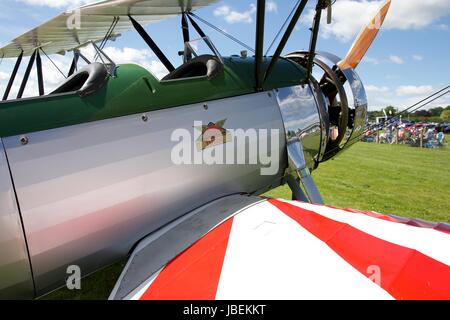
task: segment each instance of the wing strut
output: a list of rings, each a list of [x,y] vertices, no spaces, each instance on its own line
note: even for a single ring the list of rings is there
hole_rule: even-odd
[[[263,83],[267,80],[273,70],[273,68],[279,59],[280,56],[285,47],[285,46],[291,35],[308,1],[309,0],[302,0],[297,9],[294,15],[291,20],[291,21],[284,34],[267,69],[264,76]]]
[[[156,55],[164,65],[169,72],[171,72],[175,70],[174,66],[172,64],[160,49],[150,36],[140,24],[130,15],[129,16],[131,22],[132,22],[133,26],[135,29],[143,39]]]
[[[41,56],[38,48],[36,51],[36,62],[37,76],[38,82],[39,96],[43,96],[45,94],[44,85],[43,74],[42,67],[42,63]]]
[[[182,15],[181,25],[182,25],[183,38],[184,44],[188,43],[190,40],[190,38],[189,25],[187,20],[186,13],[183,12]],[[186,62],[191,60],[192,59],[192,55],[191,52],[185,53],[187,52],[182,52],[184,53],[184,57],[186,57],[187,61],[184,62]]]
[[[287,149],[289,166],[287,180],[289,186],[293,194],[293,199],[316,204],[323,204],[323,199],[311,175],[311,173],[307,166],[304,156],[304,150],[302,142],[297,139],[294,139],[288,142]]]
[[[18,57],[15,65],[11,76],[6,89],[4,93],[3,100],[4,101],[6,101],[7,100],[11,89],[15,79],[23,57],[23,50],[20,55]]]
[[[24,77],[17,96],[17,99],[21,99],[25,90],[28,80],[36,59],[36,55],[38,51],[38,49],[36,49],[33,53],[29,61],[29,63],[25,72]]]
[[[312,30],[312,35],[310,43],[309,52],[307,59],[307,64],[306,68],[307,70],[306,83],[308,83],[312,72],[313,64],[315,56],[316,48],[321,19],[322,11],[330,6],[330,0],[318,0],[318,1],[315,11],[316,9]]]
[[[80,58],[80,54],[78,50],[74,50],[74,58],[73,58],[71,66],[69,70],[68,77],[72,76],[77,70],[79,58]]]
[[[206,35],[200,27],[190,15],[188,15],[188,18],[194,28],[200,36],[200,37],[205,38],[206,36]]]
[[[266,4],[265,0],[258,0],[257,3],[256,31],[256,42],[255,49],[256,47],[255,58],[255,68],[256,90],[262,90],[262,67],[263,61],[264,39],[265,13]]]

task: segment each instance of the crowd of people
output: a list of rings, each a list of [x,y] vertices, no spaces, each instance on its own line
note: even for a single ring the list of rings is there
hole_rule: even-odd
[[[445,135],[446,126],[438,124],[419,124],[397,123],[386,126],[375,126],[370,130],[367,131],[363,140],[369,142],[374,142],[392,144],[407,144],[414,146],[428,148],[442,147],[447,143]]]

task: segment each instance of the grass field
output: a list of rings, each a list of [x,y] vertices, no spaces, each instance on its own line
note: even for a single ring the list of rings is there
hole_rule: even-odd
[[[326,203],[339,207],[347,207],[364,210],[370,210],[388,214],[393,214],[437,221],[450,221],[450,149],[422,149],[399,145],[394,145],[359,143],[348,151],[332,160],[322,164],[313,175]],[[290,197],[289,188],[285,186],[272,191],[268,195],[272,197]]]
[[[322,164],[313,175],[323,196],[326,203],[334,206],[376,211],[381,213],[401,215],[435,221],[450,222],[450,148],[434,149],[422,149],[399,145],[383,145],[364,143],[359,143],[335,159]],[[62,289],[49,295],[44,299],[106,299],[122,269],[125,261],[86,277],[82,282],[82,290],[74,291]],[[287,186],[283,186],[268,193],[271,197],[291,199],[291,194]],[[450,141],[449,135],[446,141]]]

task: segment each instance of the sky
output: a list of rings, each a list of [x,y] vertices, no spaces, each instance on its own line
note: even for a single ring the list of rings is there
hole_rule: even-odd
[[[391,8],[382,29],[374,43],[357,69],[366,89],[371,111],[390,105],[403,109],[450,83],[450,0],[392,0]],[[385,0],[337,0],[333,7],[333,22],[329,26],[323,18],[317,47],[317,51],[328,51],[341,57],[345,56],[362,27],[368,23]],[[0,46],[5,45],[16,37],[64,11],[85,4],[97,2],[96,0],[0,0]],[[236,37],[251,47],[255,47],[255,0],[221,0],[208,7],[198,10],[196,14]],[[106,53],[117,63],[137,63],[147,68],[160,78],[167,72],[138,35],[134,32],[127,32],[115,41],[107,44]],[[180,19],[176,17],[145,27],[148,32],[176,67],[181,64],[181,59],[177,54],[183,47]],[[295,0],[266,0],[267,6],[265,41],[265,49],[267,49],[295,4]],[[315,0],[311,0],[286,47],[284,53],[308,49]],[[200,25],[212,40],[222,55],[226,56],[239,53],[244,48],[206,26]],[[56,88],[64,79],[57,69],[43,56],[46,93]],[[3,94],[15,61],[11,59],[4,59],[0,66],[0,93]],[[70,55],[53,57],[53,61],[67,74],[71,59]],[[37,95],[37,79],[33,71],[25,96]],[[429,107],[450,105],[450,94],[432,103]],[[23,62],[11,96],[17,93],[26,64]],[[274,47],[268,54],[274,53]]]

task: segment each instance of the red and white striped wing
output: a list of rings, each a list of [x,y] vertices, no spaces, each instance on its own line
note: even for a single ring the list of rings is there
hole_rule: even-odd
[[[405,221],[382,215],[289,201],[270,199],[248,208],[221,224],[169,263],[130,295],[130,299],[174,299],[178,300],[243,299],[450,299],[450,233],[441,225],[419,227]]]

